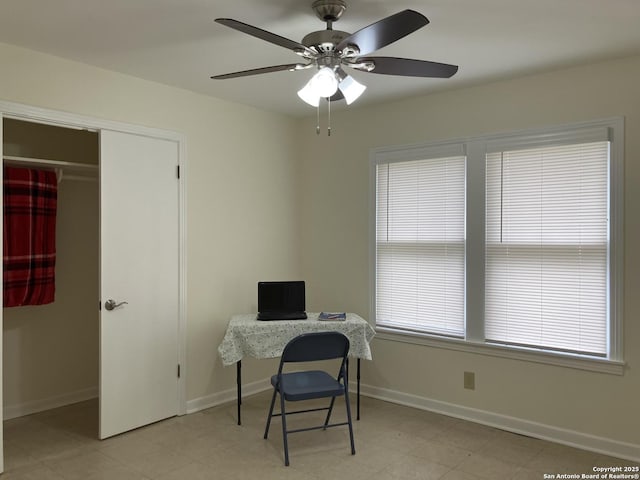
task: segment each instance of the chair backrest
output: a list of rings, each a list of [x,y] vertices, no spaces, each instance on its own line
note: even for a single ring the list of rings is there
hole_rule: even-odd
[[[283,351],[281,363],[290,362],[303,362],[334,359],[339,358],[345,359],[349,351],[350,343],[348,338],[343,334],[339,332],[313,332],[299,335],[287,343]]]

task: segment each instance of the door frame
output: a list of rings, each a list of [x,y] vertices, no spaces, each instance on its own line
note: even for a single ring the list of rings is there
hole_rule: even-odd
[[[179,177],[178,181],[179,195],[178,213],[179,217],[179,291],[178,348],[178,360],[180,367],[180,376],[178,380],[178,402],[176,415],[183,415],[187,413],[186,384],[187,361],[186,348],[186,273],[186,199],[186,141],[183,134],[171,131],[104,119],[0,100],[0,122],[4,118],[9,118],[70,128],[96,130],[113,130],[121,132],[173,141],[178,144],[178,155]],[[2,395],[2,380],[3,372],[2,368],[3,330],[0,328],[0,407],[0,425],[2,424],[4,403]],[[4,469],[3,440],[3,429],[0,429],[0,474]],[[0,153],[2,153],[2,129],[0,129]],[[2,309],[0,309],[0,327],[3,327]],[[3,169],[0,173],[0,181],[2,181]],[[2,232],[2,223],[0,223],[0,235]],[[0,195],[0,207],[2,207],[2,199]],[[0,275],[0,288],[2,285],[2,279]],[[96,303],[100,300],[97,294]],[[0,296],[0,307],[2,301]]]

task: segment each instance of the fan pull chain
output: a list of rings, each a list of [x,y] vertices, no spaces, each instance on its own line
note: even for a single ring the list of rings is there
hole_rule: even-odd
[[[331,99],[330,97],[326,100],[328,100],[328,119],[327,132],[328,136],[331,136]]]
[[[331,137],[331,101],[330,97],[327,97],[328,110],[328,114],[327,135]],[[317,107],[316,110],[317,115],[316,122],[316,134],[319,135],[321,130],[320,123],[320,102]]]

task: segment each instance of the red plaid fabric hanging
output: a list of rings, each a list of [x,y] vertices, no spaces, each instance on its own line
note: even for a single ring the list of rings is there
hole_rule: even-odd
[[[57,180],[54,172],[11,167],[4,167],[4,212],[3,253],[4,307],[27,305],[40,305],[53,302],[55,294],[56,228],[57,196]]]

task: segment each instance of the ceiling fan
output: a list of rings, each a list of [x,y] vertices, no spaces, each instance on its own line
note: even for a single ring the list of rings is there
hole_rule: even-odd
[[[348,105],[356,100],[366,88],[345,72],[344,67],[371,73],[402,76],[448,78],[457,72],[459,66],[421,60],[392,57],[368,56],[369,54],[386,46],[410,34],[429,23],[428,19],[420,13],[408,9],[392,15],[359,30],[353,34],[333,29],[333,23],[339,20],[347,7],[346,2],[342,0],[317,0],[312,3],[312,8],[320,19],[326,23],[326,30],[312,32],[305,36],[300,43],[239,21],[227,18],[217,18],[216,22],[255,37],[290,50],[302,58],[302,62],[253,69],[212,76],[211,79],[228,79],[287,70],[292,71],[315,68],[319,70],[298,94],[306,103],[317,107],[321,98],[336,101],[344,99]]]

